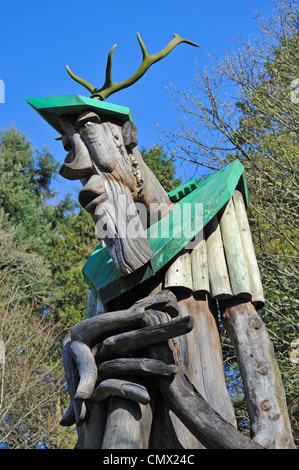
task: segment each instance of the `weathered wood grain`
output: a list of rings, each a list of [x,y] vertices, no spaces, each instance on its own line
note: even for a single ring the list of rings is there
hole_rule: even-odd
[[[168,313],[172,317],[178,316],[179,307],[178,306],[178,302],[176,297],[172,291],[165,289],[163,289],[141,299],[135,302],[133,306],[128,310],[134,311],[142,309],[149,309],[162,311]],[[160,284],[159,289],[163,288]]]
[[[145,405],[149,403],[150,399],[149,395],[145,387],[137,383],[135,383],[122,379],[117,379],[105,379],[96,387],[91,396],[91,400],[96,402],[101,401],[110,396],[116,396],[128,399]]]
[[[104,449],[148,449],[152,419],[152,410],[150,404],[144,405],[125,399],[118,397],[111,397],[109,400],[109,406],[105,431],[101,448]]]
[[[133,329],[143,325],[142,320],[143,322],[145,316],[144,309],[141,307],[134,310],[126,310],[109,313],[104,313],[84,320],[74,325],[71,331],[71,337],[73,341],[79,341],[91,346],[100,340],[98,339],[107,336],[123,329],[131,328]]]
[[[190,255],[191,259],[192,274],[193,286],[193,291],[195,294],[202,293],[206,294],[210,292],[209,273],[207,252],[205,234],[203,233],[202,239],[198,242],[197,246],[193,248]]]
[[[274,351],[267,329],[251,302],[242,301],[236,298],[234,299],[220,302],[223,323],[233,344],[242,376],[246,401],[249,410],[251,434],[254,441],[266,448],[276,449],[295,448],[289,421],[284,389]]]
[[[232,294],[226,262],[218,217],[214,216],[212,220],[207,225],[205,229],[206,237],[206,245],[208,258],[208,262],[210,286],[210,291],[213,298],[218,299],[223,299],[232,297]]]
[[[88,120],[88,115],[79,117],[84,124],[80,129],[80,134],[90,154],[95,167],[96,176],[100,179],[105,189],[101,192],[102,196],[101,200],[94,201],[98,189],[92,187],[92,180],[88,181],[80,193],[79,199],[83,206],[88,208],[95,222],[98,237],[104,241],[120,276],[128,274],[136,270],[149,261],[152,255],[152,251],[146,237],[144,230],[133,201],[140,191],[133,171],[131,159],[124,145],[121,126],[107,122],[96,123]]]
[[[198,391],[209,404],[227,421],[236,426],[236,420],[234,411],[227,388],[224,373],[222,350],[217,320],[218,316],[217,306],[215,301],[211,299],[210,295],[206,294],[197,300],[191,297],[180,301],[180,315],[191,315],[193,319],[193,329],[189,334],[176,339],[178,346],[184,365],[184,371]]]
[[[157,325],[145,327],[138,330],[134,330],[112,336],[104,340],[96,356],[98,361],[103,361],[108,358],[112,358],[120,356],[122,357],[132,352],[158,342],[162,342],[175,337],[188,333],[192,329],[193,325],[192,317],[189,316],[184,318],[171,320],[171,321],[162,325]],[[151,313],[150,309],[147,313]]]
[[[177,367],[173,365],[167,365],[162,361],[146,358],[132,358],[120,358],[104,362],[98,365],[98,382],[109,378],[113,378],[123,376],[137,375],[164,376],[173,376],[177,371]]]
[[[94,359],[93,355],[89,347],[85,344],[79,341],[72,341],[70,347],[72,355],[76,363],[79,376],[80,376],[80,380],[75,394],[74,399],[83,400],[88,399],[91,395],[93,391],[97,378],[97,368]]]
[[[236,190],[233,195],[233,201],[240,233],[244,254],[248,269],[250,281],[252,297],[252,302],[257,309],[262,308],[265,302],[262,284],[254,247],[245,205],[242,193]]]
[[[63,363],[64,367],[66,380],[70,397],[70,403],[68,408],[66,412],[59,423],[63,426],[71,426],[76,422],[78,425],[83,422],[86,416],[86,406],[84,401],[75,399],[75,396],[80,379],[72,354],[71,349],[71,336],[69,332],[63,340],[62,343]]]
[[[247,437],[242,434],[231,424],[222,417],[207,403],[189,380],[182,370],[181,361],[178,354],[177,348],[172,347],[170,343],[161,343],[150,346],[151,357],[162,360],[169,364],[174,363],[178,366],[178,371],[173,379],[163,378],[158,378],[158,386],[161,391],[168,406],[184,424],[187,428],[206,448],[223,449],[254,449],[263,448],[259,445],[254,443]],[[162,323],[164,324],[163,314],[158,312],[156,317],[160,317]]]
[[[190,253],[183,250],[171,263],[167,270],[165,274],[164,287],[166,289],[178,289],[180,290],[185,289],[192,293],[193,289],[193,286],[191,264]]]
[[[233,295],[241,297],[251,301],[251,288],[247,264],[245,258],[238,224],[233,202],[231,198],[223,209],[220,219],[220,224],[221,232],[230,279]]]
[[[127,149],[131,149],[137,146],[138,141],[137,140],[137,129],[136,125],[132,122],[131,121],[127,121],[123,124],[122,128],[122,132],[123,136],[124,144]]]

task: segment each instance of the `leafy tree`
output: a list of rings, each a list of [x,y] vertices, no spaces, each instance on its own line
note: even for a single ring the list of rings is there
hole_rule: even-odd
[[[234,47],[220,60],[214,57],[214,66],[203,70],[196,65],[197,70],[195,87],[188,91],[180,91],[171,85],[171,92],[180,112],[179,126],[175,132],[164,131],[165,144],[171,154],[200,166],[207,174],[220,168],[236,158],[240,159],[245,166],[250,198],[249,217],[266,297],[266,304],[262,316],[270,331],[286,390],[295,437],[298,444],[298,403],[297,399],[298,381],[297,366],[290,361],[290,344],[298,335],[298,183],[298,126],[298,100],[294,99],[293,85],[299,77],[298,0],[283,0],[274,4],[272,15],[268,17],[255,16],[259,22],[260,36],[243,42],[242,38],[234,38]],[[230,349],[226,348],[227,365],[234,360]],[[188,127],[184,124],[188,117]]]
[[[65,447],[73,436],[58,427],[59,417],[66,395],[60,345],[62,336],[71,324],[71,317],[59,322],[59,309],[68,311],[67,298],[63,298],[63,290],[55,275],[55,268],[63,272],[69,262],[69,248],[62,257],[55,256],[57,245],[62,243],[67,246],[66,232],[76,225],[75,204],[68,196],[55,207],[45,204],[53,194],[50,187],[52,178],[56,173],[58,165],[48,150],[41,153],[33,150],[31,144],[24,135],[13,127],[0,133],[0,186],[1,190],[0,203],[0,342],[1,349],[0,372],[1,396],[0,419],[0,439],[2,446],[12,448],[58,447]],[[70,270],[68,288],[78,285],[78,273]],[[73,255],[73,267],[82,264],[82,251],[78,250],[77,260]],[[58,268],[54,265],[55,258]],[[76,246],[80,246],[79,239]]]

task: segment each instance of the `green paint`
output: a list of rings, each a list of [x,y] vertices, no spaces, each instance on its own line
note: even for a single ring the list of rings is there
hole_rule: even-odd
[[[119,119],[120,121],[124,122],[129,120],[133,122],[132,114],[129,108],[93,99],[79,95],[66,95],[62,96],[57,96],[25,99],[60,135],[65,134],[58,122],[61,116],[66,115],[70,115],[76,117],[86,110],[92,110],[100,116]]]
[[[179,186],[175,189],[169,192],[168,194],[172,202],[176,202],[183,198],[185,196],[198,187],[199,183],[199,178],[195,178],[190,180],[186,183]]]
[[[175,203],[171,211],[160,220],[147,229],[147,237],[153,252],[153,257],[149,263],[132,274],[119,278],[113,263],[106,247],[97,247],[82,269],[85,280],[104,304],[142,282],[151,277],[185,247],[219,211],[228,201],[237,187],[242,191],[246,203],[248,203],[248,198],[243,164],[236,160],[226,167],[200,182],[190,182],[189,188],[196,187]],[[188,217],[184,218],[183,204],[188,208]],[[178,197],[179,192],[173,195]],[[199,216],[202,208],[202,217]],[[186,190],[188,185],[184,185]]]

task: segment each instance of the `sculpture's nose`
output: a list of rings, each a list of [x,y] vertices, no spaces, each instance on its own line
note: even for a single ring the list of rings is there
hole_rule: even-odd
[[[63,143],[65,150],[69,151],[62,166],[59,171],[60,175],[70,180],[74,180],[86,177],[92,173],[94,166],[89,154],[89,152],[80,135],[76,130],[71,121],[67,119],[60,118],[59,122],[65,133],[63,137]]]
[[[106,191],[105,184],[102,178],[98,174],[94,174],[89,178],[87,182],[82,189],[79,194],[79,202],[86,211],[93,214],[96,206],[98,203],[102,202],[108,198],[108,195]]]

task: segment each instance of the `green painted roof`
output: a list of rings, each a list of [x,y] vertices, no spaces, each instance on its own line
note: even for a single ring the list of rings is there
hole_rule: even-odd
[[[242,191],[246,204],[248,204],[248,196],[244,168],[240,161],[235,161],[203,180],[192,180],[189,186],[185,184],[172,191],[173,200],[177,200],[172,209],[160,220],[147,229],[147,237],[153,252],[153,256],[149,263],[133,273],[123,277],[119,277],[106,247],[98,246],[87,261],[83,269],[84,280],[104,304],[153,276],[186,246],[219,211],[228,201],[237,187]]]
[[[72,115],[77,116],[85,110],[93,110],[99,115],[117,118],[124,122],[129,120],[133,122],[132,114],[129,108],[78,95],[66,95],[62,96],[57,96],[25,99],[61,136],[64,132],[58,122],[60,117],[64,115]]]

